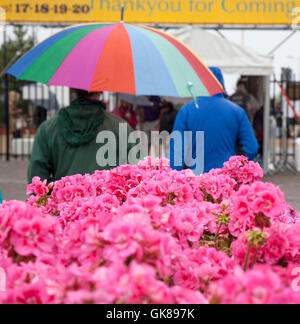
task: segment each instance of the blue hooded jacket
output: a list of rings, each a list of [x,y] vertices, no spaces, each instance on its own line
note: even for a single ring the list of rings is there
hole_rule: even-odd
[[[212,97],[204,97],[196,99],[200,108],[197,108],[194,101],[187,104],[181,109],[177,116],[174,127],[170,150],[170,164],[172,168],[180,171],[188,167],[193,170],[196,175],[218,168],[222,168],[224,163],[230,159],[230,157],[236,155],[236,148],[239,141],[246,156],[252,161],[257,155],[259,147],[258,143],[246,113],[242,108],[227,100],[225,94],[219,94]],[[224,80],[221,70],[218,68],[211,68],[211,70],[225,89]],[[181,133],[182,141],[176,141],[175,135]]]

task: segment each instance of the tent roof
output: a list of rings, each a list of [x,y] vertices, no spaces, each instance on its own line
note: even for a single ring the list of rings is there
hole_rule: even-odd
[[[196,26],[189,26],[184,28],[175,30],[170,30],[169,33],[181,40],[195,52],[206,65],[211,66],[216,66],[222,69],[223,73],[232,74],[263,76],[272,75],[274,71],[273,58],[267,55],[261,54],[251,49],[244,47],[222,37],[215,35]]]

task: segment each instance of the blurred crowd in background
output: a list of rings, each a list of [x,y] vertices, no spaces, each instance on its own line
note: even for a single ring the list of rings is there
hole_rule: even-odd
[[[135,130],[144,131],[148,135],[149,152],[156,156],[168,157],[169,151],[169,139],[164,140],[159,149],[151,146],[151,132],[155,131],[171,133],[175,122],[177,113],[185,103],[192,99],[177,99],[154,97],[136,97],[122,94],[113,96],[105,94],[101,99],[105,102],[107,109],[113,114],[117,115],[124,120]],[[36,131],[43,122],[57,114],[58,110],[72,100],[72,94],[63,93],[65,98],[69,95],[68,99],[63,98],[60,89],[58,94],[49,90],[45,95],[45,89],[30,89],[31,85],[29,85],[29,90],[23,87],[22,91],[14,90],[9,92],[10,130],[11,138],[13,145],[13,153],[17,154],[21,152],[15,152],[18,148],[14,143],[22,140],[22,154],[29,153],[32,147]],[[260,87],[254,82],[250,82],[246,77],[242,77],[237,81],[236,92],[229,96],[228,99],[240,106],[246,111],[260,146],[260,155],[262,155],[263,140],[264,132],[264,110],[263,103],[257,90]],[[282,135],[283,120],[285,116],[285,108],[280,101],[276,102],[272,102],[272,116],[273,124],[276,129],[276,137],[281,139]],[[288,121],[288,138],[295,138],[299,136],[300,132],[300,125],[298,120],[293,116],[289,116]],[[0,146],[1,150],[0,154],[5,154],[5,148],[6,132],[2,124],[0,128]],[[38,94],[34,100],[30,100],[30,91]],[[24,150],[24,142],[26,138],[28,147]],[[43,91],[43,97],[39,92]]]

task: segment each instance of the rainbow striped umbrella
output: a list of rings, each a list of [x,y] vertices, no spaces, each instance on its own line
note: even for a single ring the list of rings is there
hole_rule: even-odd
[[[64,86],[84,90],[91,92],[106,91],[124,93],[136,95],[150,95],[180,97],[210,96],[224,92],[223,88],[210,71],[191,50],[174,38],[158,30],[145,27],[138,27],[131,25],[120,23],[118,24],[100,24],[78,25],[65,29],[49,38],[31,50],[11,67],[7,72],[20,80],[35,81],[50,85]]]

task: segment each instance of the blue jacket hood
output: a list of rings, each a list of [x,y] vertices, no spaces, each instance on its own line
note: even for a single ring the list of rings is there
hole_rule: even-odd
[[[212,72],[217,79],[221,84],[223,87],[226,93],[225,83],[223,75],[221,69],[217,67],[210,67],[211,72]]]

